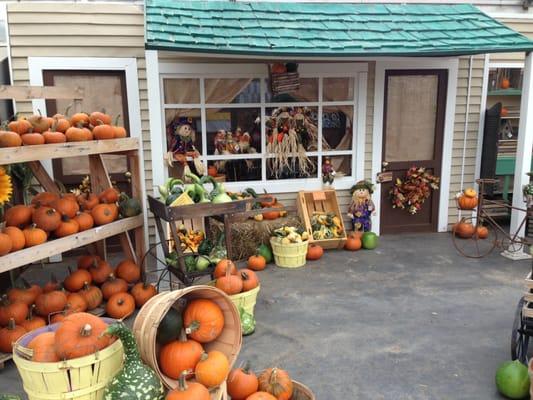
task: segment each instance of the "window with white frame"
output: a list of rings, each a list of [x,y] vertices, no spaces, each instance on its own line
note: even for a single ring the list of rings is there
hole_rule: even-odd
[[[227,183],[238,182],[269,187],[279,181],[285,185],[296,181],[303,189],[320,183],[323,164],[328,157],[336,172],[336,181],[353,182],[356,175],[357,112],[359,103],[366,93],[358,93],[361,68],[350,68],[355,64],[301,64],[300,69],[300,86],[298,90],[276,96],[271,93],[266,67],[258,69],[257,73],[249,72],[238,74],[238,68],[232,73],[227,73],[228,64],[225,73],[218,73],[214,64],[210,73],[162,74],[160,83],[166,132],[167,150],[171,149],[180,126],[188,123],[194,131],[193,146],[200,154],[199,158],[211,173],[217,172]],[[297,135],[294,146],[277,146],[285,134],[289,136],[289,130]],[[169,175],[179,175],[178,170],[170,169]],[[194,171],[194,163],[189,159],[190,168]]]

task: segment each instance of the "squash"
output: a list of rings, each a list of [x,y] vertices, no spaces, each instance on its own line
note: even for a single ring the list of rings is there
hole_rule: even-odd
[[[257,254],[263,256],[267,264],[271,263],[273,260],[273,254],[271,248],[266,244],[261,244],[257,249]]]
[[[260,255],[253,255],[248,258],[248,260],[247,265],[248,269],[255,271],[260,271],[265,269],[266,267],[266,261],[264,257]]]
[[[114,204],[106,204],[102,203],[97,205],[91,209],[91,215],[93,218],[95,225],[98,226],[110,223],[114,221],[118,218],[118,207]]]
[[[81,312],[68,315],[56,331],[55,340],[55,346],[58,356],[62,359],[72,359],[81,357],[92,354],[99,350],[103,349],[109,345],[111,339],[107,336],[103,335],[107,328],[107,324],[100,318],[89,313]]]
[[[183,323],[182,316],[176,309],[171,307],[165,315],[159,324],[157,332],[156,340],[159,345],[164,345],[179,338],[181,332],[183,327]]]
[[[92,276],[88,271],[83,269],[79,269],[73,272],[68,267],[69,275],[65,279],[63,283],[66,290],[72,292],[76,292],[82,289],[86,283],[91,284],[93,279]]]
[[[240,269],[239,273],[242,279],[243,284],[242,291],[245,292],[253,289],[259,286],[259,280],[257,275],[253,270],[249,269]]]
[[[230,370],[230,367],[228,359],[226,355],[220,351],[216,350],[212,350],[207,353],[203,353],[200,358],[200,361],[196,364],[195,371],[195,377],[198,382],[209,388],[216,387],[225,381]]]
[[[240,293],[243,291],[243,279],[238,275],[230,275],[229,273],[227,275],[216,279],[215,287],[223,291],[228,295],[232,295]]]
[[[44,332],[35,337],[28,343],[27,348],[32,349],[32,361],[37,362],[57,362],[61,361],[54,348],[55,342],[55,332]]]
[[[162,347],[159,354],[159,365],[163,373],[167,376],[173,379],[178,379],[183,372],[193,371],[200,358],[204,351],[202,345],[195,340],[187,339],[185,335],[181,331],[179,340],[174,340],[169,342]]]
[[[3,233],[10,237],[12,246],[10,251],[12,252],[20,250],[24,248],[26,243],[24,234],[22,230],[15,226],[9,226],[3,229]],[[0,253],[1,255],[1,250]]]
[[[113,273],[111,273],[101,287],[102,294],[104,299],[107,300],[111,298],[114,295],[118,293],[123,293],[128,291],[128,286],[127,282],[122,279],[115,277]]]
[[[199,383],[193,382],[187,383],[186,378],[187,374],[185,372],[180,375],[179,380],[178,387],[170,391],[165,398],[165,400],[210,400],[211,398],[209,391],[206,387]]]
[[[22,302],[10,302],[5,294],[1,299],[0,306],[0,326],[5,326],[9,323],[10,319],[14,319],[17,324],[21,324],[24,320],[28,314],[29,310],[28,305]]]
[[[277,368],[269,368],[261,373],[258,378],[259,384],[259,390],[267,392],[273,395],[278,400],[287,400],[291,399],[293,392],[293,383],[288,373],[284,370]]]
[[[44,136],[40,133],[28,133],[21,136],[21,140],[22,140],[24,146],[35,145],[40,145],[45,144],[45,140]]]
[[[115,271],[115,275],[120,278],[125,280],[128,283],[135,283],[139,281],[141,277],[141,269],[133,260],[127,259],[120,262],[117,266]]]
[[[87,310],[92,310],[100,306],[103,300],[103,295],[100,289],[95,286],[90,286],[87,282],[79,293],[83,296],[87,303]]]
[[[183,313],[183,322],[186,329],[186,333],[193,339],[201,343],[207,343],[216,339],[222,332],[224,325],[224,316],[220,307],[214,302],[208,299],[195,299],[190,301]]]
[[[23,232],[25,239],[25,247],[31,247],[36,246],[46,242],[48,237],[46,232],[38,227],[34,224],[33,224],[23,230]]]
[[[141,361],[140,355],[132,332],[122,322],[118,322],[109,325],[104,334],[119,338],[123,344],[125,357],[123,368],[107,385],[104,390],[103,397],[106,400],[144,400],[148,399],[153,400],[164,400],[164,387],[155,372]]]
[[[13,248],[13,244],[12,240],[10,236],[4,233],[0,233],[0,256],[2,256],[8,254],[12,249]]]
[[[308,260],[318,260],[323,256],[324,252],[323,248],[319,245],[315,244],[309,244],[307,253],[306,258]]]
[[[135,303],[138,308],[141,308],[149,299],[153,297],[157,294],[157,290],[155,286],[151,284],[144,282],[137,282],[132,288],[130,292],[133,296],[135,300]]]
[[[68,197],[63,197],[58,199],[51,203],[51,207],[58,211],[61,215],[66,216],[70,218],[74,218],[80,209],[80,208],[77,202]]]
[[[62,291],[56,290],[46,293],[44,293],[38,296],[35,302],[37,312],[40,316],[47,317],[51,314],[62,311],[65,307],[67,303],[67,295]]]
[[[113,272],[111,265],[104,260],[99,260],[94,263],[89,269],[90,274],[94,283],[100,285],[104,283],[109,277]]]
[[[217,264],[213,273],[213,278],[217,279],[226,275],[228,270],[229,270],[231,275],[237,275],[237,269],[235,265],[231,260],[227,259],[221,259]]]
[[[14,132],[0,130],[0,148],[11,147],[18,147],[22,145],[22,140],[20,135]]]
[[[259,384],[257,376],[250,368],[250,363],[246,362],[243,368],[238,368],[231,371],[227,379],[227,390],[232,400],[246,400],[246,398],[256,392],[257,392]]]
[[[111,317],[117,319],[123,319],[133,314],[135,310],[135,301],[132,295],[126,292],[120,292],[112,295],[109,299],[106,305],[106,313]]]
[[[74,219],[78,224],[80,233],[81,232],[90,229],[94,226],[94,221],[90,213],[86,212],[78,212]]]
[[[62,222],[61,218],[61,214],[53,208],[45,206],[38,206],[33,213],[32,220],[35,225],[39,228],[47,232],[51,232],[57,229]]]
[[[120,215],[124,218],[133,217],[139,215],[142,211],[142,207],[139,201],[135,198],[131,198],[124,193],[121,193],[119,200],[119,211]]]
[[[6,210],[5,213],[5,218],[6,226],[15,226],[21,228],[31,223],[33,211],[31,207],[24,205],[16,205]]]
[[[11,353],[12,351],[13,343],[17,341],[20,337],[27,333],[26,329],[16,324],[14,319],[12,317],[8,322],[8,326],[0,330],[0,352],[7,353]]]

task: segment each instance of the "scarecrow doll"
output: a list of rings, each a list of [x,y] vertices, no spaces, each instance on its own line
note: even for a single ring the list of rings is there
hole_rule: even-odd
[[[199,175],[203,175],[205,173],[205,169],[200,159],[199,158],[200,154],[194,145],[195,136],[195,132],[192,126],[193,120],[192,118],[182,117],[168,125],[167,128],[168,143],[170,144],[166,159],[169,166],[173,168],[173,162],[176,161],[183,165],[184,175],[190,171],[187,161],[187,157],[192,157],[196,171]]]
[[[371,231],[371,215],[375,215],[375,206],[371,198],[371,194],[373,193],[373,186],[370,182],[362,180],[358,182],[351,188],[352,200],[348,210],[348,215],[352,221],[352,231],[362,231],[364,232]]]
[[[322,166],[322,179],[324,184],[327,185],[332,185],[334,181],[334,179],[336,172],[333,167],[331,163],[331,159],[329,157],[325,157],[324,162]]]

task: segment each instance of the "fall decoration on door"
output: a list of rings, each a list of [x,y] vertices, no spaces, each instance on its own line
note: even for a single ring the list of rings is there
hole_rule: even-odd
[[[433,190],[439,190],[440,178],[428,173],[425,168],[421,167],[412,166],[407,172],[404,179],[397,178],[395,183],[389,192],[392,202],[392,208],[407,209],[410,214],[416,214],[422,207],[426,199],[429,198]]]

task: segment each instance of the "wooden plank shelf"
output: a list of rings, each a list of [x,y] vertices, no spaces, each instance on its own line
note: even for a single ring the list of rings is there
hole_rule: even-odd
[[[489,90],[487,94],[487,95],[492,96],[519,96],[523,93],[521,89],[511,88],[507,88],[509,89],[501,89]]]
[[[4,165],[14,163],[44,160],[62,158],[77,157],[87,155],[113,153],[117,153],[138,150],[139,146],[139,139],[133,137],[129,138],[102,140],[97,140],[81,142],[70,142],[55,144],[50,144],[27,146],[4,148],[0,148],[0,165]]]
[[[50,241],[37,246],[26,248],[0,257],[0,273],[62,253],[78,247],[84,246],[130,230],[143,226],[143,213],[137,216],[118,220],[114,222],[87,230],[79,233]]]

